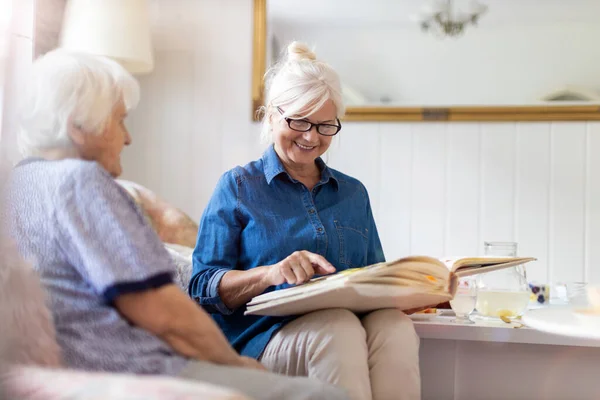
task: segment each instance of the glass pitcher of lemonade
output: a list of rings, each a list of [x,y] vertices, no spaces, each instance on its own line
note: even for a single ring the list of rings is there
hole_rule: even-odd
[[[525,266],[523,265],[516,266],[478,275],[477,281],[478,293],[476,307],[479,314],[484,317],[499,318],[503,317],[512,318],[520,317],[526,311],[529,301],[529,294]],[[485,256],[503,256],[516,257],[517,253],[517,243],[511,242],[484,242]]]

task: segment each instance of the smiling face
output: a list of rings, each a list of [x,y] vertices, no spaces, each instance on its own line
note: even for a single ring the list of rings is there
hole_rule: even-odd
[[[314,125],[309,132],[299,132],[290,128],[287,121],[277,111],[273,114],[271,124],[273,132],[273,136],[274,148],[283,164],[288,168],[299,169],[315,167],[315,160],[327,151],[332,141],[332,136],[324,136],[318,133]],[[321,123],[337,125],[337,117],[336,108],[332,100],[328,100],[322,107],[315,112],[303,120],[313,123]],[[293,115],[289,117],[295,119]]]

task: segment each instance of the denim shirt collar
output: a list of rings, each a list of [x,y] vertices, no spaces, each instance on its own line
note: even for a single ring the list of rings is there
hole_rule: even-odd
[[[262,158],[263,162],[263,167],[266,180],[269,185],[275,177],[281,174],[285,174],[293,183],[299,182],[291,177],[285,169],[272,144],[263,154]],[[327,166],[320,156],[315,162],[321,173],[321,179],[319,184],[325,184],[331,180],[334,183],[336,190],[339,189],[339,182],[333,171]]]

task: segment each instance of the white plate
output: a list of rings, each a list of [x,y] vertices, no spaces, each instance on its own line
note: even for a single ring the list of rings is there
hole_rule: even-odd
[[[423,321],[432,319],[437,317],[441,315],[443,311],[441,309],[437,309],[435,313],[414,313],[408,316],[413,320],[418,321]]]
[[[594,324],[584,323],[576,315],[570,307],[555,307],[551,306],[547,308],[527,311],[522,318],[524,324],[531,328],[545,332],[559,335],[589,339],[600,340],[600,329]]]
[[[600,313],[597,309],[587,308],[580,308],[575,310],[574,308],[573,313],[580,322],[585,325],[594,326],[600,329]]]

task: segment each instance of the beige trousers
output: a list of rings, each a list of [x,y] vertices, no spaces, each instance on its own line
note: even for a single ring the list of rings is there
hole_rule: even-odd
[[[385,309],[372,312],[360,318],[350,311],[342,309],[331,309],[314,312],[300,317],[286,325],[271,339],[261,358],[261,362],[271,371],[294,376],[306,376],[319,379],[345,389],[353,400],[399,400],[420,398],[419,340],[410,318],[397,309]]]

